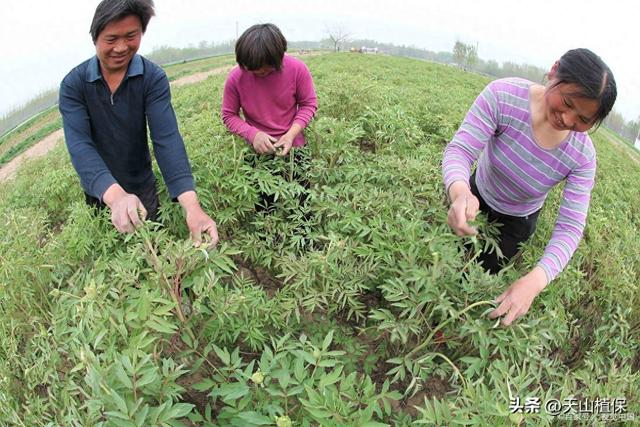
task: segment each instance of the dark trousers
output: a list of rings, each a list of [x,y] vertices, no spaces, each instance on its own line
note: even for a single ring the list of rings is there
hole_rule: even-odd
[[[159,200],[156,185],[154,181],[153,185],[139,192],[133,192],[141,201],[147,212],[147,219],[155,222],[158,220]],[[105,203],[98,199],[90,195],[85,192],[85,200],[88,205],[94,207],[99,211],[107,207]]]
[[[308,179],[308,170],[310,166],[310,158],[308,150],[303,145],[302,147],[292,148],[293,152],[295,166],[292,177],[294,181],[301,185],[305,190],[309,190],[310,186]],[[275,195],[262,192],[259,195],[259,200],[256,206],[256,211],[271,213],[275,210]],[[257,153],[248,153],[245,157],[245,161],[253,167],[257,167]],[[305,191],[300,194],[299,199],[301,206],[305,205],[308,197],[308,192]],[[288,155],[281,159],[288,162]],[[283,173],[283,177],[287,180],[290,178]]]
[[[496,211],[486,204],[479,193],[475,181],[475,173],[471,176],[470,183],[471,191],[478,199],[480,203],[480,210],[486,214],[490,222],[503,224],[499,229],[498,243],[504,257],[499,260],[495,250],[491,253],[483,252],[479,257],[479,261],[481,261],[484,268],[492,274],[498,273],[503,266],[517,254],[520,244],[526,241],[535,231],[538,217],[541,210],[539,210],[525,217],[519,217],[507,215]]]

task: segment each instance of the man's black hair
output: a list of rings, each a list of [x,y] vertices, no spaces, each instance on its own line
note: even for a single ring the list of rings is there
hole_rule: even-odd
[[[92,39],[95,44],[99,35],[109,23],[120,20],[128,16],[133,15],[137,16],[140,20],[142,27],[142,32],[145,32],[149,21],[155,14],[153,0],[103,0],[97,7],[91,24],[90,31]]]

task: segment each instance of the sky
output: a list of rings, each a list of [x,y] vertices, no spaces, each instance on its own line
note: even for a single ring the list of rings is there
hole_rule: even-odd
[[[319,40],[327,36],[327,28],[340,26],[350,33],[352,39],[369,39],[397,44],[412,45],[434,51],[451,51],[456,41],[477,45],[480,58],[531,64],[547,69],[568,49],[585,46],[600,55],[613,71],[618,86],[618,98],[615,107],[628,121],[640,117],[640,57],[637,46],[640,36],[637,24],[637,6],[630,0],[606,2],[591,0],[538,0],[527,2],[511,0],[394,0],[324,0],[289,1],[281,0],[237,0],[224,2],[212,0],[155,0],[156,15],[149,24],[139,52],[143,55],[160,46],[184,47],[202,42],[221,42],[235,39],[237,30],[241,32],[254,23],[272,22],[279,26],[288,40]],[[96,53],[88,31],[98,0],[65,0],[61,1],[31,0],[12,1],[4,0],[0,3],[0,16],[4,17],[0,31],[0,116],[43,91],[56,87],[70,69]]]

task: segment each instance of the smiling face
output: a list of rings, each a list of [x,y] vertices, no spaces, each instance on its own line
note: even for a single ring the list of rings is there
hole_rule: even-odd
[[[599,101],[577,95],[581,92],[579,87],[575,84],[560,83],[554,86],[552,81],[550,85],[546,88],[544,96],[546,109],[546,117],[552,127],[559,131],[563,131],[570,130],[580,132],[584,132],[590,129],[595,123],[597,119],[596,117],[599,107]]]
[[[95,43],[96,51],[103,73],[116,73],[125,70],[140,46],[142,35],[142,26],[139,18],[134,15],[129,15],[122,19],[108,23],[102,32],[98,36]]]

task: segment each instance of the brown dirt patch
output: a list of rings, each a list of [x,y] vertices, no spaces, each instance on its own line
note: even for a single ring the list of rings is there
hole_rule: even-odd
[[[358,142],[359,147],[362,152],[375,153],[377,149],[376,145],[374,141],[364,139],[359,141]]]
[[[43,115],[36,121],[26,129],[22,130],[14,130],[11,134],[0,146],[0,155],[2,155],[16,145],[35,134],[43,128],[53,122],[60,116],[57,110],[56,110]]]
[[[0,182],[8,180],[14,177],[19,166],[25,161],[29,159],[40,157],[47,153],[56,146],[63,137],[63,132],[61,128],[46,137],[10,161],[1,168],[0,169]]]
[[[213,407],[214,407],[212,400],[208,395],[209,391],[199,391],[192,387],[193,385],[199,383],[207,377],[202,372],[198,371],[198,372],[187,374],[177,379],[175,382],[186,390],[182,393],[182,398],[184,402],[195,404],[197,410],[202,414],[204,414],[208,403]]]
[[[452,390],[451,386],[447,381],[436,376],[430,376],[423,384],[423,388],[413,396],[403,401],[395,401],[391,403],[395,410],[406,412],[413,417],[419,416],[419,412],[416,407],[423,407],[425,399],[430,400],[435,397],[437,399],[442,399],[446,393]]]
[[[245,260],[240,256],[235,256],[231,257],[238,268],[237,275],[251,280],[262,287],[271,299],[282,286],[282,283],[276,278],[266,269],[260,266],[251,264],[249,261]]]
[[[232,68],[232,66],[223,66],[208,71],[200,72],[188,75],[175,80],[171,84],[172,87],[179,87],[191,84],[200,82],[213,75],[225,74],[229,72]]]

